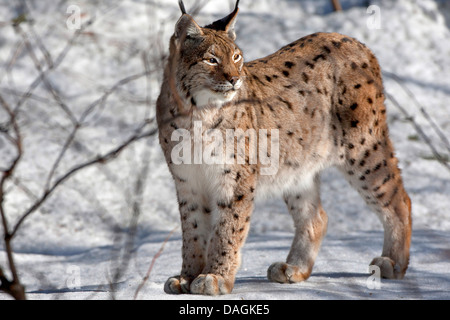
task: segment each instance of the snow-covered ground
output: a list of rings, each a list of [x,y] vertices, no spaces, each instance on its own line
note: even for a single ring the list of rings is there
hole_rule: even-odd
[[[157,253],[163,249],[155,260],[148,280],[139,292],[137,299],[211,299],[207,297],[166,295],[163,291],[164,280],[178,273],[181,266],[181,236],[173,184],[155,136],[134,143],[112,162],[81,171],[57,189],[39,210],[28,217],[15,236],[13,244],[20,277],[30,299],[132,299]],[[76,1],[25,1],[27,7],[13,6],[9,0],[0,0],[0,94],[14,107],[39,74],[19,34],[7,23],[24,12],[28,21],[19,25],[29,36],[35,55],[44,69],[56,60],[76,31],[68,28],[75,21],[68,7],[74,4],[80,9],[82,24],[94,17],[94,23],[83,30],[59,65],[46,75],[49,82],[75,118],[79,119],[92,103],[119,84],[103,103],[97,105],[90,111],[55,173],[55,179],[74,166],[109,151],[131,136],[144,119],[153,117],[161,76],[157,58],[166,48],[179,12],[176,0]],[[383,235],[381,223],[336,170],[327,170],[322,177],[322,201],[329,217],[328,231],[311,277],[304,283],[289,285],[270,283],[266,280],[266,270],[271,263],[285,259],[293,236],[293,226],[284,204],[280,199],[259,200],[252,219],[251,231],[243,252],[243,261],[232,295],[212,299],[450,299],[450,171],[437,161],[410,121],[391,101],[387,100],[390,132],[399,157],[405,184],[413,203],[413,232],[410,267],[403,281],[381,281],[379,289],[372,286],[379,283],[369,276],[368,263],[381,253]],[[339,32],[357,38],[374,51],[384,71],[386,92],[392,95],[429,137],[434,147],[448,159],[450,152],[406,89],[410,90],[448,140],[450,136],[450,6],[448,1],[417,0],[372,1],[370,9],[363,0],[341,1],[346,11],[333,14],[329,1],[243,0],[237,24],[238,42],[248,61],[271,53],[288,43],[313,32]],[[73,127],[73,123],[44,85],[40,84],[22,106],[19,121],[23,137],[24,155],[15,173],[15,183],[8,183],[5,205],[10,225],[14,225],[22,214],[42,193],[49,173]],[[235,2],[210,0],[195,18],[201,24],[207,24],[229,13]],[[128,236],[133,229],[133,205],[138,181],[144,181],[144,186],[134,241],[130,244]],[[0,133],[0,169],[5,168],[14,155],[14,149]],[[146,67],[153,72],[122,84],[118,82],[130,76],[142,74]],[[3,250],[0,254],[0,266],[7,270],[6,256]],[[0,129],[7,119],[6,114],[0,110]],[[185,0],[188,12],[195,1]],[[9,299],[4,293],[0,293],[0,299]],[[400,78],[401,86],[391,75]]]

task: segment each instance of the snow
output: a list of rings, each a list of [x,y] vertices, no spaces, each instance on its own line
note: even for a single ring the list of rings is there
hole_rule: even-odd
[[[13,246],[20,277],[29,299],[133,299],[154,257],[163,246],[163,251],[155,260],[148,280],[138,294],[137,299],[177,300],[182,299],[290,300],[295,299],[450,299],[450,172],[434,159],[429,146],[420,139],[413,126],[391,101],[387,100],[390,131],[401,166],[405,185],[413,204],[413,231],[410,266],[404,280],[381,280],[380,288],[373,288],[368,267],[370,260],[381,253],[383,235],[381,223],[337,171],[329,169],[322,175],[322,203],[329,216],[328,231],[310,279],[300,284],[285,285],[267,282],[266,271],[271,263],[284,260],[288,253],[294,229],[284,204],[280,199],[260,199],[253,214],[251,231],[243,251],[243,260],[233,293],[225,297],[177,296],[164,294],[163,287],[166,278],[178,274],[181,267],[181,235],[173,184],[155,136],[131,145],[114,161],[82,171],[64,183],[39,210],[27,218],[14,239]],[[333,14],[329,1],[262,0],[258,1],[241,1],[237,25],[238,45],[243,49],[247,61],[270,54],[289,42],[314,32],[338,32],[357,38],[374,51],[385,74],[385,88],[408,112],[430,138],[437,150],[448,157],[450,152],[403,87],[407,87],[449,139],[450,135],[450,7],[448,2],[427,0],[371,1],[380,11],[380,25],[369,28],[366,1],[341,1],[345,11]],[[95,21],[77,39],[60,65],[48,75],[49,80],[78,120],[92,103],[125,77],[141,73],[145,70],[143,52],[147,53],[150,69],[155,57],[168,48],[168,41],[180,12],[175,1],[127,1],[27,1],[34,28],[54,62],[74,33],[66,27],[69,3],[81,7],[82,23],[95,16]],[[72,128],[69,118],[41,83],[22,107],[20,123],[24,139],[24,154],[15,175],[20,185],[9,183],[4,204],[12,226],[33,201],[33,195],[41,195],[48,174]],[[56,178],[76,165],[110,150],[129,137],[145,118],[154,115],[153,105],[159,92],[160,72],[122,85],[90,112],[55,173]],[[10,25],[0,25],[0,94],[13,106],[39,74]],[[235,2],[210,0],[195,18],[204,25],[229,13]],[[130,250],[126,249],[133,214],[132,209],[138,177],[143,179],[144,187],[136,234]],[[0,134],[0,169],[14,157],[14,149]],[[11,21],[22,10],[3,0],[0,4],[0,21]],[[38,59],[45,66],[45,57],[34,38],[30,37]],[[123,257],[129,258],[124,272],[115,277]],[[6,256],[3,250],[0,255],[0,265],[6,270]],[[401,80],[403,88],[389,74],[394,72]],[[0,111],[0,128],[7,116]],[[195,1],[185,0],[188,12]],[[1,292],[0,299],[10,299]],[[32,31],[24,24],[24,32]],[[175,232],[165,241],[175,227]]]

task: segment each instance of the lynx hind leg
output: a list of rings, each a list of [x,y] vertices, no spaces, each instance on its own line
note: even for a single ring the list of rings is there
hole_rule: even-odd
[[[370,265],[377,265],[380,269],[382,278],[395,279],[402,279],[408,266],[412,224],[411,219],[411,204],[410,199],[404,188],[397,159],[394,155],[392,144],[387,136],[383,139],[370,143],[366,141],[363,147],[358,151],[350,152],[345,164],[340,168],[352,186],[357,189],[366,202],[379,217],[384,227],[384,241],[382,255],[373,259]]]
[[[315,176],[311,189],[301,192],[285,195],[285,200],[289,211],[293,218],[295,227],[295,236],[288,256],[286,262],[277,262],[272,264],[268,270],[268,279],[273,282],[286,283],[293,283],[306,280],[310,275],[323,238],[326,232],[328,219],[326,214],[321,205],[319,191],[319,177]]]

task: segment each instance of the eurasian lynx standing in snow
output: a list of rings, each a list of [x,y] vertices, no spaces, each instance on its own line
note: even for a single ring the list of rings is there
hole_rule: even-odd
[[[382,220],[385,232],[382,255],[370,262],[380,267],[382,277],[398,279],[403,277],[408,266],[411,231],[411,202],[404,188],[388,132],[380,67],[373,53],[357,40],[335,33],[316,33],[297,40],[268,57],[245,63],[242,52],[235,43],[234,26],[239,4],[230,15],[205,27],[200,27],[186,11],[179,0],[182,13],[170,42],[170,54],[157,106],[160,142],[176,185],[183,235],[181,274],[168,279],[165,285],[166,293],[226,294],[232,291],[240,259],[240,251],[248,233],[255,195],[271,189],[282,195],[297,229],[287,261],[273,263],[268,270],[268,280],[287,284],[302,281],[309,277],[327,227],[327,217],[319,198],[319,174],[325,167],[336,166]],[[257,161],[251,161],[254,136],[248,132],[259,133]],[[265,156],[273,158],[277,170],[261,172],[269,167],[260,160]],[[224,136],[228,144],[231,131],[231,141],[242,145],[225,150]],[[206,163],[205,156],[212,160],[221,153],[220,161]],[[272,140],[270,148],[262,137]]]

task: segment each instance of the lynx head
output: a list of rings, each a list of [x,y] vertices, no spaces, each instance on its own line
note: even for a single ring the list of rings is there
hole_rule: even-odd
[[[176,79],[180,92],[193,102],[197,107],[220,106],[232,100],[242,85],[242,70],[244,62],[242,53],[235,43],[236,35],[234,27],[238,10],[238,0],[233,12],[224,18],[204,27],[200,27],[191,16],[187,14],[182,1],[178,0],[182,14],[176,25],[174,34],[171,41],[171,55],[174,54],[175,46],[179,52],[179,57],[176,69]]]

